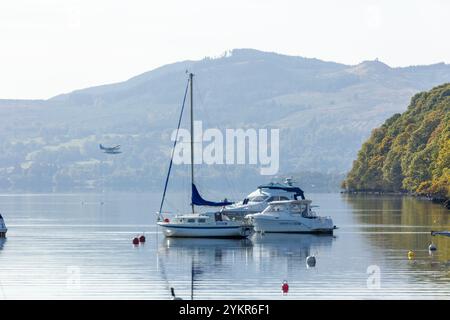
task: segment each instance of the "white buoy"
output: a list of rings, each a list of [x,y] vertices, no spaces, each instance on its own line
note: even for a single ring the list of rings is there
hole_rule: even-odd
[[[314,267],[316,264],[316,260],[315,256],[308,256],[306,259],[306,263],[307,267]]]
[[[430,252],[431,251],[436,251],[437,249],[436,245],[433,243],[431,243],[428,248]]]

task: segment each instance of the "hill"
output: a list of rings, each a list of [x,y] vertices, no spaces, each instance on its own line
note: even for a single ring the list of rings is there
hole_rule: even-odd
[[[343,184],[346,189],[354,191],[410,192],[416,194],[432,196],[443,199],[450,199],[450,84],[445,84],[434,88],[430,91],[417,94],[413,97],[407,111],[402,114],[396,114],[387,120],[380,128],[374,129],[369,139],[364,143],[352,168]]]
[[[391,114],[404,111],[408,101],[415,92],[429,89],[438,84],[450,81],[450,66],[442,63],[433,65],[392,68],[379,61],[365,61],[357,65],[349,65],[295,56],[289,56],[249,49],[237,49],[219,58],[207,58],[197,61],[184,61],[160,67],[122,82],[78,90],[45,100],[34,101],[14,100],[0,100],[0,190],[85,189],[103,187],[118,189],[147,189],[161,186],[166,169],[171,145],[170,134],[175,127],[186,80],[186,68],[196,74],[195,90],[196,118],[203,120],[204,128],[280,128],[280,174],[291,173],[317,172],[334,177],[348,171],[360,145],[369,135],[371,129],[377,127]],[[256,183],[267,182],[271,177],[260,177],[255,166],[199,166],[198,172],[206,183],[226,176],[232,181],[243,181],[253,188]],[[99,153],[98,143],[122,145],[123,154],[113,158]],[[183,176],[183,169],[179,167],[179,175]]]

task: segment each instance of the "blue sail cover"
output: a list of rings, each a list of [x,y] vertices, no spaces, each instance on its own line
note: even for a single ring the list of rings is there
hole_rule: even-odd
[[[224,206],[233,204],[233,202],[226,201],[226,200],[222,202],[215,202],[204,200],[199,193],[195,185],[193,183],[192,186],[192,203],[193,205],[202,206],[214,206],[212,207]]]

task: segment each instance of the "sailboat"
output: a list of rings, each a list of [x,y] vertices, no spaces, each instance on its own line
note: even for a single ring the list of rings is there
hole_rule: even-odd
[[[193,92],[193,74],[189,73],[188,81],[178,122],[177,135],[173,146],[172,153],[161,202],[160,209],[157,214],[158,219],[157,223],[163,230],[165,237],[185,237],[208,238],[245,238],[251,235],[253,231],[252,225],[245,221],[237,221],[230,218],[221,211],[198,213],[195,206],[224,207],[233,203],[226,201],[218,202],[209,201],[202,198],[194,182],[194,141]],[[188,87],[190,92],[190,131],[191,137],[190,141],[191,159],[190,172],[191,170],[191,212],[177,215],[173,218],[163,217],[162,211],[173,161],[174,152],[188,91]]]

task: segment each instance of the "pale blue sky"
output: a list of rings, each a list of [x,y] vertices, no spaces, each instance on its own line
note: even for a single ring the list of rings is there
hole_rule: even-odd
[[[140,0],[122,1],[110,0],[92,1],[76,0],[1,0],[0,5],[0,98],[43,98],[89,86],[120,81],[165,64],[187,59],[200,59],[206,56],[217,56],[227,50],[235,48],[252,48],[292,55],[298,55],[352,64],[377,57],[391,66],[402,66],[443,62],[450,63],[450,42],[447,37],[450,27],[450,1],[440,0],[397,0],[383,1],[367,0],[311,1],[289,0],[166,0],[162,1]]]

